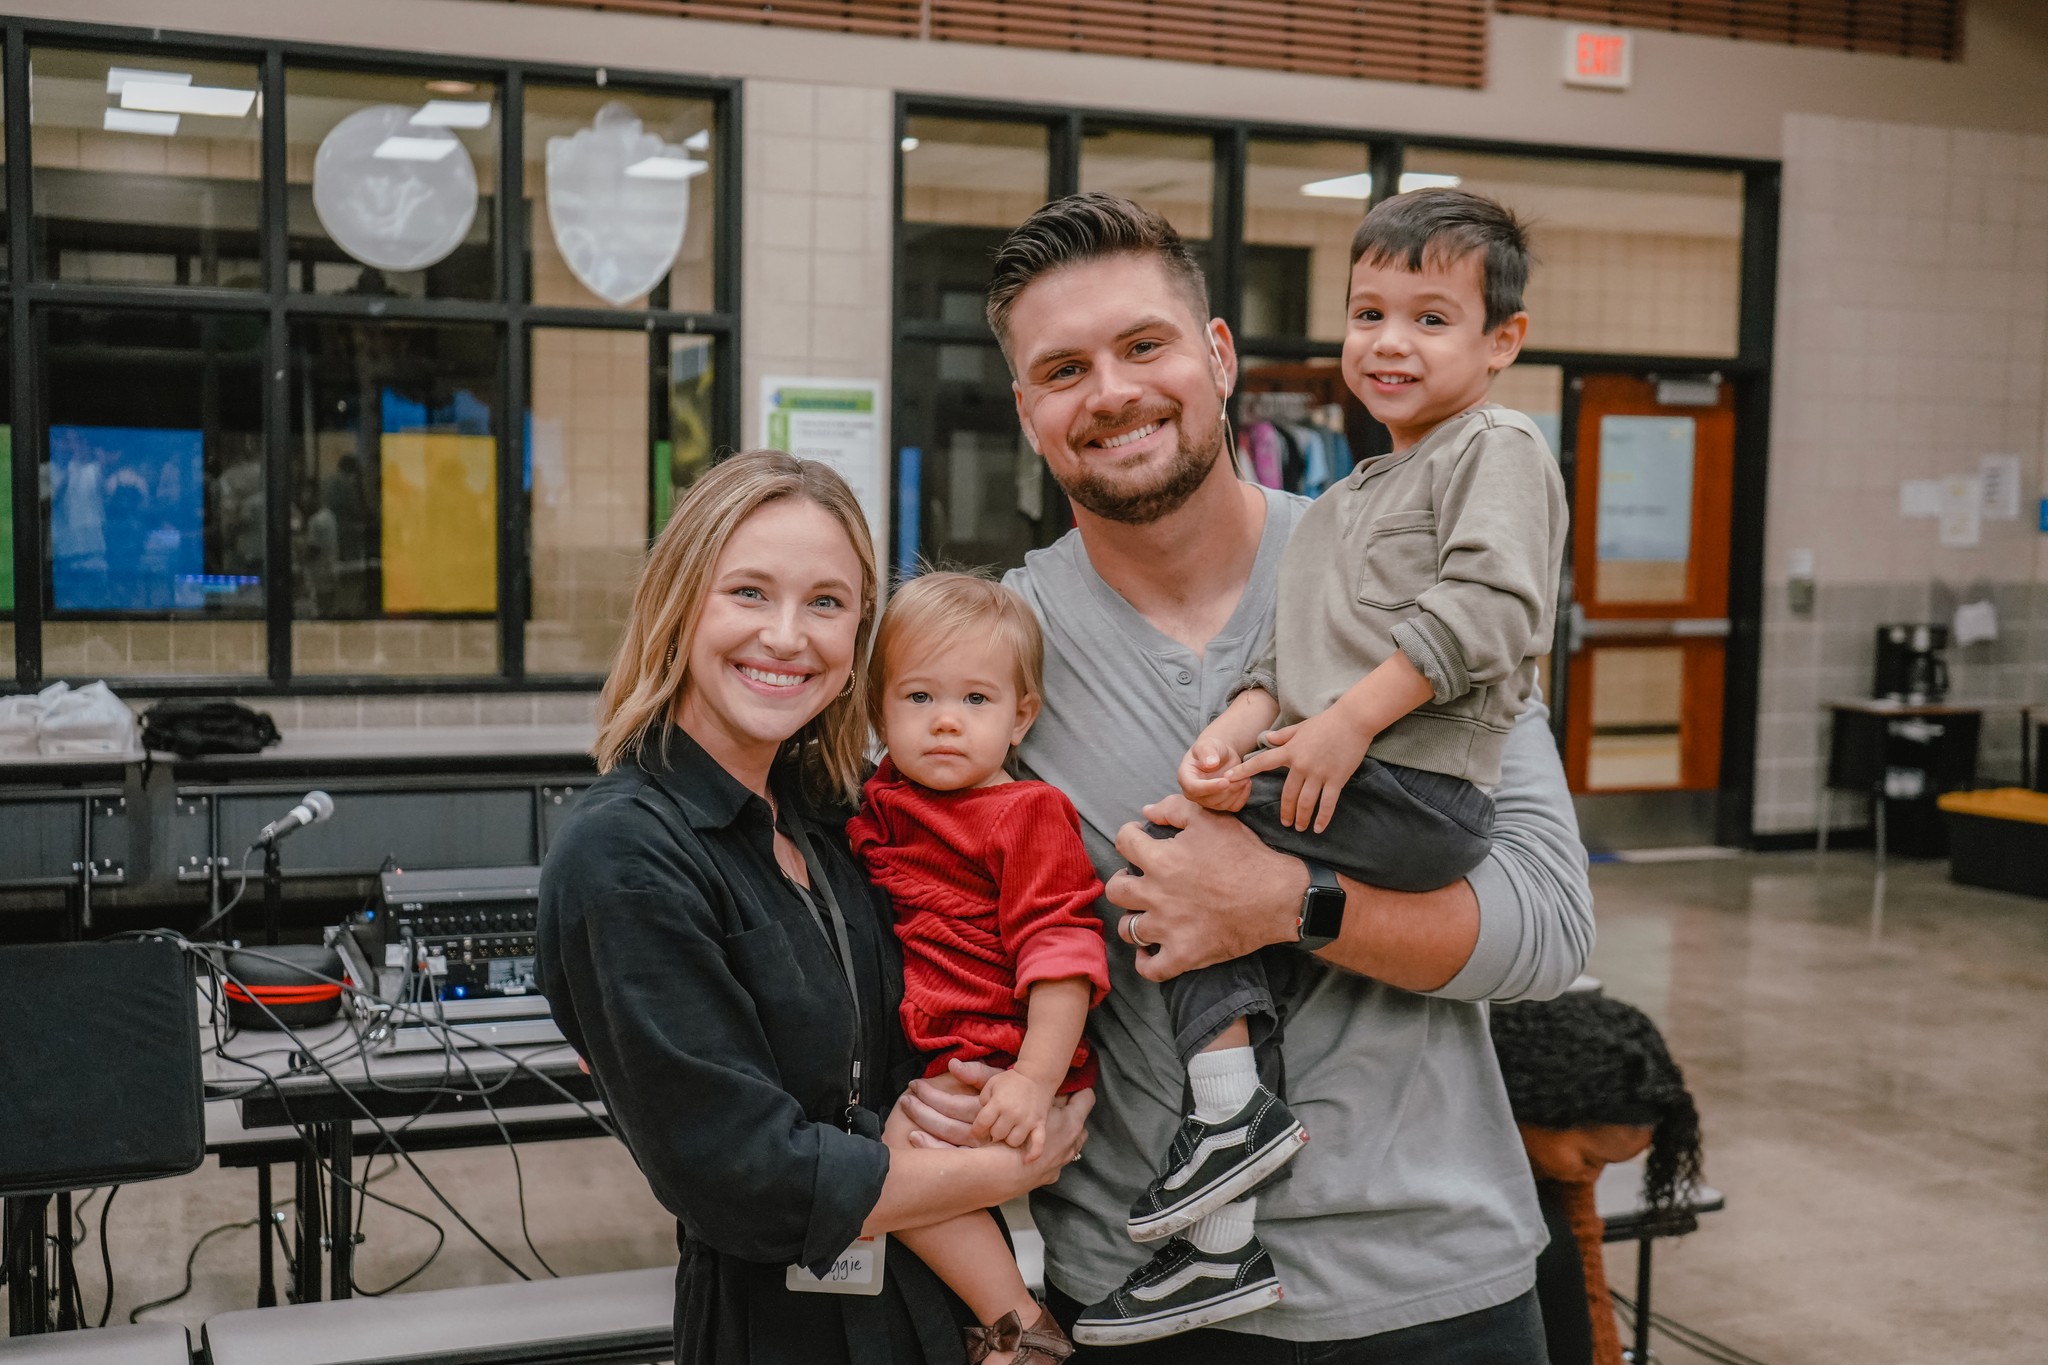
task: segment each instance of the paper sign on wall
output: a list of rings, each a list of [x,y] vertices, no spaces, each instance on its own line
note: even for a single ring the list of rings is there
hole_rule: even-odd
[[[1944,547],[1963,548],[1979,545],[1981,538],[1981,522],[1984,498],[1983,483],[1980,475],[1950,475],[1939,481],[1941,494],[1940,529],[1940,542]]]
[[[871,520],[879,520],[886,510],[879,499],[881,456],[879,414],[880,382],[873,380],[766,378],[761,383],[762,444],[832,466],[846,481]]]
[[[1995,454],[1983,456],[1980,461],[1980,475],[1983,491],[1983,516],[1999,520],[2017,520],[2020,514],[2020,456]]]
[[[1901,481],[1899,515],[1907,519],[1933,519],[1942,515],[1941,481],[1933,479],[1910,479]]]

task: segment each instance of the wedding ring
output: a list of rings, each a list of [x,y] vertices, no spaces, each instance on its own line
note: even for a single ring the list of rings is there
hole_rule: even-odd
[[[1136,923],[1142,916],[1144,912],[1132,912],[1126,916],[1124,923],[1124,932],[1129,941],[1138,947],[1147,948],[1152,948],[1157,946],[1139,936],[1136,927]]]

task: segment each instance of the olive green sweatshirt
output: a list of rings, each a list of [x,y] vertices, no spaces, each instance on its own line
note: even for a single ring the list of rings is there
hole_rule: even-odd
[[[1449,419],[1408,449],[1363,462],[1309,506],[1287,546],[1281,568],[1273,654],[1247,672],[1243,683],[1271,690],[1280,702],[1282,726],[1320,713],[1397,650],[1407,655],[1433,688],[1434,698],[1384,730],[1369,749],[1378,760],[1459,777],[1489,789],[1499,782],[1501,754],[1508,731],[1533,692],[1536,659],[1550,649],[1569,511],[1559,469],[1538,428],[1519,412],[1488,404]]]

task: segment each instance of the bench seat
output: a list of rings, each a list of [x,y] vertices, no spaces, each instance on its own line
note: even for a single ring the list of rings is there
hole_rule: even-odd
[[[182,1324],[157,1322],[15,1337],[0,1337],[0,1361],[8,1365],[191,1365],[190,1335]]]
[[[539,1365],[543,1362],[645,1362],[668,1359],[671,1353],[675,1271],[670,1266],[649,1269],[234,1311],[208,1319],[202,1337],[213,1365]]]

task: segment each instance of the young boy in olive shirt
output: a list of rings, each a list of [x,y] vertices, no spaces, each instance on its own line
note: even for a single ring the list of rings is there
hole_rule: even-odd
[[[1313,878],[1335,887],[1329,868],[1387,889],[1427,891],[1459,879],[1486,856],[1505,737],[1528,700],[1553,627],[1567,516],[1561,476],[1540,432],[1526,416],[1485,402],[1493,376],[1515,360],[1529,321],[1521,303],[1529,259],[1525,230],[1502,205],[1466,191],[1439,188],[1398,195],[1372,210],[1356,232],[1342,370],[1349,387],[1393,436],[1393,453],[1363,463],[1306,510],[1282,558],[1273,654],[1243,675],[1233,699],[1192,744],[1178,772],[1184,794],[1212,810],[1236,812],[1267,844],[1310,861]],[[1253,1230],[1256,1188],[1294,1157],[1307,1135],[1279,1096],[1277,995],[1257,957],[1186,972],[1164,988],[1193,1103],[1158,1178],[1130,1211],[1129,1230],[1138,1241],[1172,1240],[1117,1291],[1080,1315],[1074,1338],[1104,1345],[1148,1340],[1258,1309],[1279,1299],[1280,1283]]]

